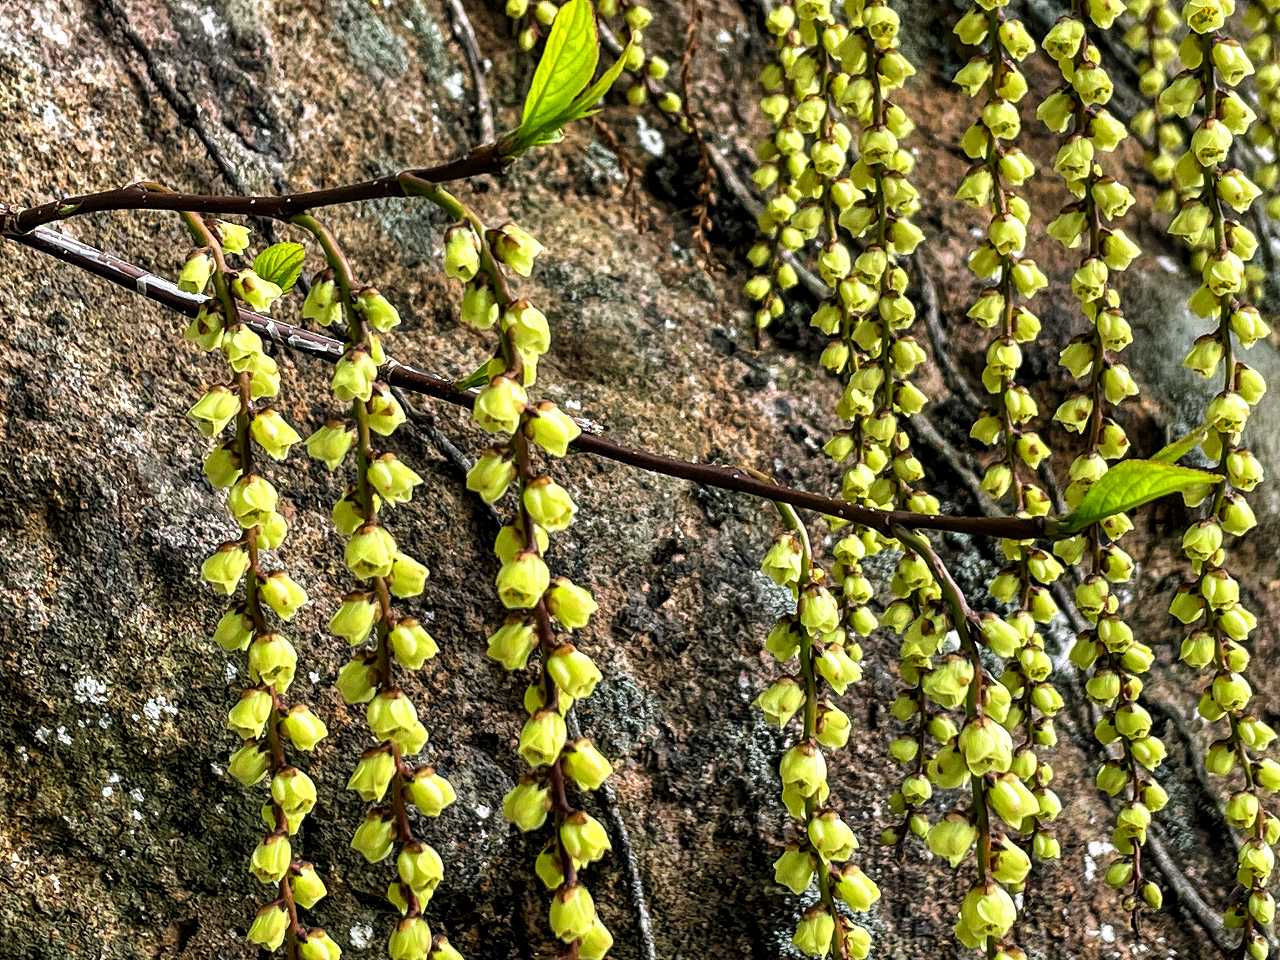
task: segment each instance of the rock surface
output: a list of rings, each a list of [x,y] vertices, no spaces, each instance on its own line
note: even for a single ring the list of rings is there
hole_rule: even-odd
[[[226,777],[224,717],[244,668],[206,639],[221,607],[198,581],[199,561],[230,529],[198,466],[204,448],[180,416],[218,366],[180,341],[181,321],[135,296],[5,243],[0,309],[0,679],[0,955],[17,960],[251,957],[243,933],[261,890],[244,870],[261,800]],[[475,138],[468,65],[436,0],[27,0],[0,9],[0,146],[9,160],[4,199],[19,205],[153,177],[192,190],[277,192],[336,184],[450,157]],[[782,742],[748,705],[771,674],[761,636],[785,600],[756,570],[773,525],[764,504],[577,456],[562,469],[582,508],[581,519],[554,547],[555,568],[596,589],[602,612],[583,640],[609,678],[579,712],[582,726],[618,764],[615,793],[661,958],[785,957],[798,903],[766,883],[782,829],[773,768]],[[831,473],[817,453],[835,396],[798,324],[755,354],[740,304],[741,263],[725,248],[725,272],[701,273],[688,243],[688,149],[655,120],[617,109],[606,115],[644,175],[636,218],[614,153],[583,128],[561,148],[469,193],[491,222],[515,216],[549,247],[527,292],[552,317],[557,339],[539,385],[625,442],[684,457],[758,465],[808,489],[831,489]],[[520,770],[514,749],[522,684],[483,659],[483,638],[497,621],[488,546],[495,529],[430,438],[438,430],[474,455],[484,443],[458,412],[419,401],[420,425],[397,435],[396,448],[428,478],[428,492],[391,520],[434,570],[420,609],[443,648],[413,689],[432,731],[432,757],[457,785],[460,803],[423,831],[444,855],[448,876],[429,913],[472,960],[548,956],[544,895],[530,868],[537,848],[501,820],[500,799]],[[379,897],[390,868],[366,866],[346,845],[362,806],[341,787],[365,740],[363,717],[342,705],[331,685],[346,653],[322,628],[346,582],[326,509],[338,490],[335,480],[299,455],[273,473],[290,499],[292,532],[279,558],[315,599],[291,629],[303,659],[296,691],[325,715],[334,734],[307,762],[322,799],[302,841],[333,891],[315,914],[354,958],[380,956],[391,916]],[[1033,957],[1206,957],[1211,947],[1182,906],[1151,920],[1139,953],[1100,877],[1109,812],[1089,783],[1096,756],[1085,730],[1066,728],[1055,764],[1062,778],[1064,859],[1035,882],[1023,935]],[[948,930],[964,880],[913,852],[899,865],[870,842],[885,822],[890,722],[872,701],[893,695],[893,640],[868,643],[868,677],[846,705],[863,729],[832,780],[886,897],[871,918],[878,958],[960,957]],[[420,205],[389,200],[331,214],[365,281],[378,284],[412,319],[393,339],[394,354],[450,376],[467,372],[486,354],[484,338],[455,324],[456,293],[438,269],[440,218]],[[758,131],[749,76],[763,49],[750,35],[751,4],[707,3],[699,90],[732,156]],[[958,318],[969,286],[960,263],[971,226],[941,192],[925,218],[939,242],[931,269],[957,364],[971,370],[976,341]],[[1225,837],[1194,776],[1176,781],[1169,845],[1212,905],[1231,873],[1208,853]],[[112,214],[68,223],[67,231],[160,271],[173,271],[186,249],[174,217]],[[966,112],[936,63],[914,92],[922,179],[950,185],[962,168],[946,145]],[[1135,421],[1146,453],[1189,422],[1187,380],[1172,349],[1132,352],[1152,391]],[[501,121],[512,120],[528,63],[515,57],[499,11],[470,2]],[[620,848],[589,876],[623,960],[639,958],[638,905]],[[285,412],[304,432],[326,416],[325,377],[310,360],[286,361]],[[1190,341],[1190,321],[1171,298],[1134,296],[1135,326],[1154,343]],[[1274,522],[1258,534],[1250,586],[1260,597],[1277,577]],[[961,446],[968,414],[935,377],[936,425]],[[1082,323],[1065,296],[1044,300],[1046,330],[1059,345]],[[971,510],[952,463],[930,457],[939,491]],[[991,551],[961,546],[966,583],[981,584]],[[725,196],[716,241],[744,236],[743,217]],[[1167,740],[1192,702],[1171,678]],[[1150,589],[1171,585],[1166,548],[1150,559]],[[1172,641],[1159,601],[1145,615],[1160,645]],[[1265,617],[1257,655],[1276,656],[1275,618]],[[1167,539],[1179,517],[1156,512],[1151,530]],[[929,37],[929,11],[913,9],[912,36]],[[1034,195],[1050,207],[1061,199],[1046,176]],[[1052,380],[1056,346],[1032,361]],[[1154,264],[1138,291],[1165,286]]]

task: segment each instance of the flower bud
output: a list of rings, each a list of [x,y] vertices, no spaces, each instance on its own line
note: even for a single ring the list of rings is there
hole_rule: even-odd
[[[540,828],[545,822],[552,805],[549,790],[531,780],[522,780],[503,797],[503,816],[524,833]]]
[[[281,728],[295,748],[303,752],[310,752],[328,733],[326,725],[304,703],[292,707],[281,721]]]
[[[598,789],[613,772],[612,765],[587,738],[579,738],[568,745],[563,755],[563,764],[565,772],[579,788],[588,791]]]
[[[526,722],[520,734],[518,751],[528,764],[532,767],[548,766],[558,759],[565,744],[567,734],[565,721],[558,711],[542,709],[534,713]]]
[[[570,943],[587,935],[591,930],[597,921],[595,906],[589,891],[585,887],[576,884],[563,886],[555,895],[552,900],[549,913],[550,926],[554,934],[564,942]]]
[[[543,400],[534,407],[533,415],[527,420],[526,431],[530,437],[541,449],[553,456],[561,457],[567,453],[569,445],[581,434],[581,429],[576,422],[551,402]]]
[[[290,917],[283,904],[268,904],[260,908],[247,933],[247,938],[253,943],[269,951],[275,951],[282,945],[290,926]]]
[[[365,523],[347,543],[345,549],[345,561],[349,571],[358,579],[364,580],[380,577],[387,577],[391,574],[397,551],[395,542],[390,533],[376,523]]]

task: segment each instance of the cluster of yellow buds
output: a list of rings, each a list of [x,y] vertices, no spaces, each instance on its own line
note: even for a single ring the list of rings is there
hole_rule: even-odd
[[[1024,724],[1015,696],[1021,689],[1006,676],[998,678],[986,669],[981,646],[1005,661],[1034,650],[1044,661],[1043,668],[1027,659],[1026,673],[1042,682],[1050,672],[1047,657],[1029,644],[1027,634],[1035,629],[1028,616],[1007,620],[990,613],[979,616],[970,611],[952,584],[940,583],[935,575],[936,554],[924,535],[900,533],[906,551],[893,587],[897,599],[884,611],[883,622],[902,636],[901,671],[913,690],[899,695],[890,712],[901,722],[917,722],[915,735],[893,741],[892,757],[912,770],[894,801],[894,810],[908,809],[906,829],[923,839],[930,851],[956,869],[973,857],[977,875],[959,908],[953,932],[963,945],[994,957],[1019,958],[1025,956],[1011,939],[1017,914],[1014,896],[1025,887],[1034,853],[1044,860],[1057,855],[1057,843],[1041,825],[1055,819],[1062,805],[1049,787],[1053,769],[1037,758],[1033,744],[1016,745],[1014,738]],[[937,790],[960,790],[970,803],[958,802],[933,824],[921,808]],[[1057,711],[1042,695],[1032,701],[1047,714]],[[882,839],[900,844],[905,835],[893,829]]]
[[[1032,477],[1051,452],[1032,425],[1040,410],[1028,387],[1016,383],[1025,345],[1034,342],[1042,324],[1027,304],[1048,282],[1036,262],[1024,255],[1031,208],[1016,191],[1035,174],[1034,164],[1016,144],[1022,129],[1017,105],[1027,92],[1026,79],[1018,67],[1037,47],[1021,20],[1007,16],[1005,3],[980,0],[961,17],[954,30],[961,42],[978,49],[954,80],[970,97],[986,96],[977,121],[965,132],[960,146],[972,163],[955,195],[957,199],[986,215],[985,239],[969,258],[969,269],[985,284],[967,314],[981,327],[992,330],[981,380],[996,403],[982,411],[969,432],[974,440],[997,451],[981,478],[982,489],[997,502],[1005,501],[1019,517],[1044,516],[1050,508],[1049,497]],[[1053,770],[1036,752],[1057,742],[1053,718],[1064,702],[1050,681],[1051,666],[1038,625],[1050,622],[1058,612],[1048,587],[1062,574],[1062,565],[1031,541],[1004,540],[1001,545],[1006,563],[989,584],[992,596],[1015,609],[1007,619],[986,613],[980,623],[983,642],[1005,665],[1000,681],[1012,699],[1001,722],[1011,735],[1019,738],[1015,771],[1030,789],[1047,790]],[[1025,846],[1036,859],[1056,859],[1060,847],[1046,824],[1058,815],[1057,805],[1051,802],[1028,818]],[[1006,838],[1001,858],[1013,857],[1008,848],[1024,852]],[[945,837],[955,830],[955,822],[941,828]],[[1025,882],[1024,877],[1013,880],[1013,889]]]
[[[297,671],[297,653],[290,640],[271,626],[270,615],[288,623],[308,600],[306,592],[282,570],[266,573],[261,564],[262,553],[279,548],[288,531],[275,484],[255,470],[255,449],[280,462],[301,438],[269,402],[279,391],[279,370],[256,333],[240,322],[237,303],[242,301],[261,311],[283,294],[278,285],[258,277],[251,269],[231,271],[225,258],[245,253],[250,239],[245,227],[223,221],[210,224],[196,214],[182,214],[189,230],[202,248],[190,256],[180,272],[180,288],[190,293],[201,294],[212,278],[215,293],[187,330],[187,338],[210,351],[220,351],[231,371],[230,385],[212,387],[188,410],[187,419],[206,437],[217,440],[234,424],[234,433],[206,455],[203,472],[214,487],[226,491],[226,507],[242,532],[237,540],[222,545],[202,565],[202,576],[221,596],[243,595],[220,619],[212,637],[223,650],[245,652],[250,683],[228,715],[227,727],[243,741],[228,762],[228,772],[246,787],[269,781],[270,795],[260,814],[268,831],[250,856],[249,871],[275,894],[260,908],[247,933],[252,942],[272,952],[287,942],[288,955],[306,960],[336,960],[342,951],[323,929],[303,926],[298,909],[311,909],[327,892],[314,867],[296,856],[291,841],[317,801],[316,785],[306,773],[289,762],[286,744],[307,753],[327,734],[325,723],[304,704],[289,705],[286,696]]]
[[[780,664],[799,663],[799,675],[785,675],[776,680],[754,700],[770,724],[784,730],[798,715],[803,734],[785,750],[779,765],[783,802],[799,829],[774,864],[775,881],[802,897],[816,881],[820,900],[804,913],[794,932],[793,945],[810,957],[836,956],[861,960],[869,955],[872,937],[867,929],[843,916],[837,906],[837,899],[853,912],[867,912],[880,897],[878,886],[852,860],[858,845],[854,832],[831,802],[824,751],[844,748],[852,730],[849,716],[819,690],[824,685],[837,697],[861,679],[861,648],[843,614],[846,607],[831,590],[832,582],[822,568],[814,564],[807,531],[791,507],[779,504],[778,509],[789,530],[775,539],[761,566],[773,581],[791,592],[795,612],[776,621],[769,633],[765,646]],[[864,580],[868,600],[872,590]]]
[[[771,12],[767,26],[777,39],[777,56],[760,77],[766,93],[761,107],[776,127],[773,136],[758,146],[755,184],[770,195],[757,224],[761,235],[748,257],[759,272],[748,281],[746,293],[757,302],[756,327],[763,328],[784,311],[783,294],[799,280],[792,261],[809,258],[831,293],[813,312],[809,321],[831,339],[821,356],[824,367],[841,378],[843,391],[835,412],[844,425],[824,444],[824,452],[842,467],[841,496],[852,503],[935,514],[938,500],[917,486],[925,474],[900,420],[921,411],[927,399],[909,380],[926,355],[910,333],[916,311],[907,294],[908,277],[897,258],[912,254],[924,237],[912,220],[920,200],[909,178],[915,159],[901,144],[915,129],[911,119],[890,97],[916,72],[899,48],[899,16],[887,3],[850,0],[839,7],[827,2],[784,3]],[[835,544],[831,581],[836,601],[836,625],[847,638],[869,635],[879,623],[869,604],[874,590],[862,570],[862,560],[897,544],[873,530],[856,529]],[[909,558],[903,557],[893,583],[909,615],[926,601]],[[908,820],[909,810],[922,803],[909,776],[891,798],[894,810]],[[904,659],[903,675],[918,682],[920,674]],[[890,829],[881,838],[896,841],[901,833]]]
[[[570,528],[578,509],[573,497],[536,461],[564,457],[581,431],[576,422],[551,401],[534,402],[527,391],[535,384],[538,359],[550,350],[551,336],[547,317],[530,302],[513,294],[508,273],[529,277],[543,245],[514,222],[487,231],[474,214],[442,189],[427,187],[422,193],[460,219],[445,235],[445,273],[464,284],[461,320],[475,329],[496,329],[498,342],[494,357],[483,366],[488,381],[475,398],[471,419],[494,440],[469,471],[466,485],[487,503],[497,504],[510,492],[516,500],[516,516],[499,531],[493,548],[500,565],[494,585],[507,617],[488,639],[487,656],[511,672],[524,672],[537,653],[539,676],[523,692],[526,717],[517,748],[529,770],[503,798],[503,816],[523,832],[542,830],[551,818],[554,832],[536,859],[535,872],[551,894],[549,921],[552,932],[582,960],[600,960],[612,949],[613,936],[600,918],[580,871],[612,850],[608,831],[600,821],[572,803],[570,785],[585,793],[599,789],[612,773],[612,766],[588,737],[570,737],[572,704],[591,695],[603,676],[591,657],[564,635],[587,628],[598,606],[590,591],[564,576],[553,576],[545,558],[551,535]]]
[[[410,806],[426,817],[438,817],[455,799],[454,787],[430,765],[415,765],[429,738],[412,699],[397,679],[397,670],[416,671],[437,654],[437,644],[419,620],[396,611],[395,601],[420,596],[429,575],[425,564],[403,550],[381,519],[385,511],[410,501],[423,478],[391,452],[377,451],[374,438],[390,437],[407,416],[378,369],[385,361],[381,336],[400,324],[399,311],[374,288],[357,286],[350,267],[328,231],[312,217],[302,216],[294,221],[314,234],[325,252],[329,268],[315,278],[302,309],[303,317],[323,326],[335,325],[343,334],[346,350],[334,369],[331,387],[334,398],[346,405],[346,415],[328,420],[306,440],[307,452],[333,472],[353,461],[354,476],[332,510],[332,523],[345,542],[343,559],[358,588],[346,594],[328,622],[329,631],[347,643],[354,653],[338,674],[337,689],[348,705],[363,705],[373,746],[363,752],[346,785],[370,805],[350,844],[371,864],[395,856],[396,874],[385,895],[401,916],[387,939],[387,953],[394,960],[459,960],[460,955],[443,934],[433,934],[423,914],[443,877],[444,864],[435,849],[415,835]]]
[[[777,39],[777,57],[762,73],[762,110],[774,124],[775,133],[757,146],[758,167],[752,180],[770,196],[757,221],[761,239],[747,255],[758,272],[746,284],[746,294],[759,304],[754,320],[761,330],[784,311],[784,293],[799,281],[790,255],[802,260],[811,252],[820,278],[837,293],[811,321],[829,335],[851,340],[853,331],[841,331],[841,316],[869,317],[860,339],[877,345],[860,349],[877,358],[881,341],[894,339],[889,331],[877,336],[882,323],[893,333],[906,328],[915,316],[905,295],[905,275],[894,269],[894,256],[913,253],[923,236],[910,219],[919,207],[918,194],[907,178],[915,164],[912,155],[899,145],[915,128],[906,113],[888,99],[916,71],[898,48],[898,15],[883,0],[848,0],[840,11],[829,2],[781,4],[772,11],[766,24]],[[823,362],[838,372],[850,365],[837,348]],[[848,241],[864,239],[861,258]]]
[[[1159,97],[1168,82],[1171,66],[1177,63],[1177,43],[1174,35],[1182,24],[1175,4],[1166,0],[1128,0],[1127,9],[1131,19],[1123,35],[1124,44],[1139,57],[1139,91],[1150,105],[1136,112],[1130,121],[1130,129],[1146,142],[1146,168],[1160,187],[1154,206],[1157,211],[1170,214],[1177,209],[1179,195],[1172,185],[1174,163],[1184,148],[1184,131],[1177,119],[1159,105]]]
[[[1246,135],[1255,115],[1236,89],[1256,69],[1247,50],[1223,32],[1235,4],[1229,0],[1194,0],[1182,11],[1189,33],[1178,51],[1184,68],[1163,94],[1170,110],[1196,124],[1188,151],[1177,161],[1175,176],[1188,195],[1168,231],[1184,240],[1193,251],[1201,282],[1187,305],[1212,327],[1197,340],[1184,363],[1205,378],[1222,376],[1222,389],[1207,406],[1200,449],[1220,476],[1220,482],[1183,495],[1189,507],[1201,507],[1201,519],[1186,530],[1182,545],[1191,567],[1191,578],[1178,589],[1169,611],[1190,629],[1181,648],[1181,660],[1212,675],[1198,703],[1198,712],[1207,722],[1225,724],[1225,735],[1212,744],[1205,767],[1215,776],[1239,778],[1224,811],[1229,824],[1245,836],[1239,851],[1236,892],[1223,915],[1227,927],[1242,930],[1242,955],[1258,960],[1268,955],[1266,931],[1276,910],[1269,887],[1280,823],[1267,804],[1280,787],[1280,762],[1262,756],[1277,734],[1251,707],[1253,692],[1247,677],[1250,655],[1244,645],[1258,619],[1240,600],[1240,587],[1228,568],[1228,538],[1243,535],[1257,523],[1245,497],[1262,479],[1262,466],[1241,440],[1251,412],[1266,391],[1262,376],[1236,356],[1270,332],[1258,312],[1245,298],[1245,266],[1253,256],[1258,242],[1251,231],[1229,213],[1245,214],[1262,191],[1244,172],[1227,166],[1234,138]]]
[[[1044,48],[1057,63],[1064,83],[1039,106],[1038,117],[1063,138],[1054,164],[1073,199],[1049,226],[1047,232],[1067,249],[1080,249],[1080,259],[1071,279],[1071,289],[1093,329],[1071,340],[1060,353],[1060,363],[1081,386],[1059,406],[1054,418],[1066,431],[1082,435],[1085,447],[1070,465],[1065,500],[1073,509],[1116,460],[1126,457],[1130,445],[1124,429],[1110,414],[1139,391],[1120,355],[1132,342],[1132,332],[1123,312],[1116,280],[1140,254],[1139,248],[1115,223],[1127,213],[1135,199],[1126,186],[1105,172],[1101,160],[1128,135],[1124,127],[1107,109],[1114,87],[1090,31],[1111,29],[1121,11],[1119,4],[1089,4],[1084,19],[1065,17],[1056,22],[1045,37]],[[1163,744],[1151,734],[1151,718],[1139,701],[1144,675],[1155,657],[1150,647],[1136,638],[1122,616],[1116,587],[1132,580],[1135,563],[1118,542],[1133,526],[1126,514],[1116,514],[1075,537],[1055,544],[1057,558],[1081,568],[1074,604],[1091,626],[1078,635],[1071,653],[1072,664],[1087,675],[1084,691],[1102,712],[1094,734],[1112,752],[1096,777],[1099,787],[1112,796],[1124,795],[1111,838],[1120,855],[1109,867],[1105,878],[1112,887],[1126,890],[1125,906],[1134,917],[1142,907],[1159,908],[1161,890],[1145,878],[1140,855],[1152,814],[1165,805],[1165,794],[1151,774],[1165,756]],[[1150,9],[1144,21],[1159,74],[1167,52],[1155,33],[1169,29],[1162,10]]]
[[[1250,142],[1268,152],[1268,159],[1254,170],[1254,179],[1266,192],[1266,214],[1273,219],[1280,219],[1280,165],[1273,154],[1280,144],[1280,4],[1273,0],[1255,0],[1248,5],[1244,23],[1253,34],[1244,47],[1256,69],[1254,83],[1260,107],[1258,121],[1249,131]]]

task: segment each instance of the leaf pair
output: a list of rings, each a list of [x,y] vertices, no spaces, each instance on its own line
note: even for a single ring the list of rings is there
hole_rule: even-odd
[[[597,105],[621,74],[631,49],[630,44],[614,64],[591,84],[599,59],[599,43],[594,9],[590,0],[568,0],[557,13],[525,100],[520,127],[507,137],[509,155],[514,156],[533,147],[557,142],[562,138],[564,125],[594,114]]]

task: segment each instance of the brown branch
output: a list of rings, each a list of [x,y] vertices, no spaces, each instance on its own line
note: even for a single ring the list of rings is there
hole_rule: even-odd
[[[1044,518],[988,517],[919,514],[901,510],[876,510],[754,478],[741,469],[687,461],[621,445],[600,435],[599,426],[579,421],[584,431],[571,447],[575,451],[589,453],[644,470],[691,481],[695,484],[734,491],[851,521],[890,536],[895,525],[914,530],[939,530],[1010,539],[1053,539],[1060,536]],[[189,317],[195,316],[207,298],[182,292],[168,280],[46,227],[10,238],[136,292]],[[267,340],[334,364],[344,352],[341,341],[241,308],[240,318]],[[381,375],[390,385],[470,409],[476,394],[460,389],[451,381],[388,358]]]
[[[238,196],[193,194],[157,191],[139,183],[103,192],[68,197],[18,211],[0,205],[0,234],[15,238],[39,226],[89,213],[125,210],[156,210],[221,215],[255,216],[284,221],[313,208],[384,198],[408,196],[401,181],[406,176],[436,184],[502,172],[512,161],[507,143],[501,140],[476,147],[459,158],[434,167],[406,170],[374,179],[338,187],[274,196]]]

